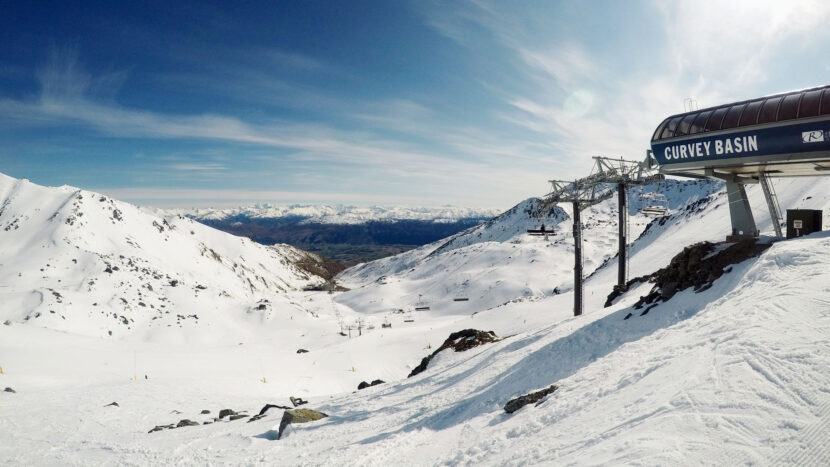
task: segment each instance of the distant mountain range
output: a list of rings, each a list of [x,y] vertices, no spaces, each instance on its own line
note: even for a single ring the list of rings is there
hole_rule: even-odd
[[[201,208],[158,211],[166,215],[181,215],[226,232],[251,239],[266,245],[283,243],[317,253],[347,266],[400,253],[450,236],[480,224],[501,213],[499,209],[475,209],[444,206],[436,208],[334,206],[329,205],[313,206],[304,205],[278,206],[265,204],[254,206],[226,209]]]

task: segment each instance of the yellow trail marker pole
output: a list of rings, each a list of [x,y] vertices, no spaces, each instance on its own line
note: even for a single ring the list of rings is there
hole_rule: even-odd
[[[2,366],[0,366],[0,374],[4,374],[4,372]]]

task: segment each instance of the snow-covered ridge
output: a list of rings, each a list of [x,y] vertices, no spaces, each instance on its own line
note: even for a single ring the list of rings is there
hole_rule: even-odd
[[[470,208],[446,206],[440,207],[409,207],[395,206],[391,207],[373,206],[368,207],[337,205],[296,205],[280,206],[267,203],[235,208],[201,208],[156,210],[160,213],[186,216],[203,221],[215,221],[238,217],[255,218],[299,218],[305,223],[348,224],[359,224],[378,221],[389,222],[409,220],[429,221],[439,223],[455,222],[462,219],[488,219],[498,214],[500,210],[493,208]]]
[[[150,328],[189,327],[211,321],[210,316],[250,309],[265,299],[270,304],[287,301],[283,296],[285,292],[320,284],[324,280],[300,268],[299,264],[319,261],[319,257],[286,245],[265,246],[215,230],[181,216],[159,216],[100,194],[67,186],[47,188],[0,174],[0,281],[3,305],[0,309],[0,322],[37,325],[87,335],[108,337]],[[259,311],[269,313],[270,306]]]

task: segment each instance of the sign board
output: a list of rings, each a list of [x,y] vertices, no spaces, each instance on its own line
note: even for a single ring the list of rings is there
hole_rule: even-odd
[[[677,164],[682,166],[684,170],[727,165],[733,162],[737,164],[749,163],[755,160],[774,161],[777,155],[787,156],[791,161],[794,155],[809,156],[810,153],[823,152],[830,154],[830,121],[825,120],[805,123],[800,122],[791,124],[762,128],[757,127],[739,131],[729,132],[720,131],[714,134],[701,133],[684,138],[675,138],[652,143],[653,154],[662,169],[671,170],[671,166]]]
[[[802,229],[803,227],[803,220],[798,219],[793,221],[793,228],[798,229]]]

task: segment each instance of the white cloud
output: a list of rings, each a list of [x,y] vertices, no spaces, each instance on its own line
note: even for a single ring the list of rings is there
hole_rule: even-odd
[[[168,167],[173,170],[189,172],[190,171],[202,172],[207,171],[224,171],[228,170],[228,166],[224,164],[214,163],[179,163],[177,164],[172,164]]]

